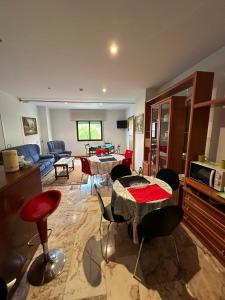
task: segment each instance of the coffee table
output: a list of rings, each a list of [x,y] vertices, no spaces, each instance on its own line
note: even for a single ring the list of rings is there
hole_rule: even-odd
[[[68,180],[69,178],[69,169],[73,169],[74,171],[74,159],[73,157],[69,157],[67,158],[63,158],[59,159],[55,164],[54,162],[55,174],[55,179],[57,179],[59,177],[67,177]],[[59,175],[58,173],[58,169],[60,168],[64,168],[62,169],[67,171],[65,172],[63,172],[63,173]]]

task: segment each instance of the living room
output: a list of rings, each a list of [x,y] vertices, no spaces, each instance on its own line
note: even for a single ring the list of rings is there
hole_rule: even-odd
[[[169,3],[149,1],[115,1],[111,3],[103,1],[33,1],[23,0],[18,3],[1,1],[0,8],[0,221],[0,299],[26,300],[33,299],[113,299],[223,299],[225,287],[225,242],[225,149],[225,5],[223,1],[173,1]],[[160,176],[162,170],[173,171],[168,178]],[[164,233],[157,230],[165,223]],[[176,208],[176,218],[169,212]]]

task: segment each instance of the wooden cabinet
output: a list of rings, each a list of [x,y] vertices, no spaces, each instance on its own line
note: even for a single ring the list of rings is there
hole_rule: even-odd
[[[198,154],[204,153],[205,149],[207,134],[210,107],[212,92],[214,73],[210,72],[201,72],[199,71],[194,73],[150,99],[146,99],[145,108],[145,125],[144,148],[144,162],[148,162],[150,166],[148,174],[151,172],[153,176],[161,166],[165,166],[170,167],[188,176],[189,172],[190,160],[197,160]],[[164,101],[169,102],[172,104],[169,108],[169,119],[170,121],[168,133],[168,141],[162,142],[162,137],[160,134],[160,129],[164,126],[168,125],[162,125],[161,117],[163,114],[161,105]],[[190,109],[188,115],[185,111],[185,106],[179,108],[175,111],[172,103],[176,102],[175,99],[180,97],[174,96],[188,89],[191,89]],[[155,126],[157,126],[158,134],[155,139]],[[186,118],[187,120],[184,130],[183,122]],[[180,153],[185,153],[185,156],[180,157]],[[182,144],[183,151],[179,151]],[[151,112],[153,107],[155,107],[155,111]],[[200,114],[199,111],[200,107],[202,109]],[[176,101],[181,104],[182,101]],[[153,134],[153,139],[150,138]]]
[[[145,108],[145,133],[144,156],[144,164],[149,163],[151,174],[154,175],[160,167],[166,166],[174,169],[185,174],[184,181],[179,190],[179,203],[183,206],[184,212],[184,223],[204,244],[217,258],[225,266],[225,201],[217,195],[215,190],[189,178],[189,172],[190,162],[197,159],[199,154],[204,154],[205,152],[210,109],[211,105],[225,105],[225,99],[211,100],[213,84],[214,73],[210,72],[196,72],[150,99],[146,99]],[[186,121],[184,130],[183,121],[182,108],[175,110],[172,104],[172,97],[188,89],[191,89],[190,105],[184,118]],[[169,124],[163,124],[163,120],[168,121],[163,110],[169,112]],[[186,155],[180,159],[182,140],[183,138],[183,151]],[[168,139],[163,139],[168,127]],[[167,105],[164,109],[161,104]]]
[[[182,173],[182,156],[184,143],[185,121],[185,97],[173,96],[157,103],[151,106],[150,123],[149,149],[150,159],[150,175],[155,176],[160,168],[170,168],[175,170],[179,173]]]
[[[184,187],[183,205],[184,215],[184,223],[203,243],[217,258],[225,266],[225,206],[221,206],[215,202],[214,203],[208,198],[201,195],[195,190],[194,191],[189,187]]]
[[[20,217],[20,213],[22,208],[28,201],[42,191],[39,167],[35,165],[31,168],[6,175],[2,166],[0,166],[0,276],[9,286],[12,285],[9,295],[10,298],[18,285],[38,246],[30,247],[27,243],[37,232],[36,224],[22,221]]]

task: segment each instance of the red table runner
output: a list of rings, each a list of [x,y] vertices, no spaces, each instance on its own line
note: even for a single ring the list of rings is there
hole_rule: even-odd
[[[152,184],[154,185],[148,185],[147,187],[133,188],[128,188],[128,190],[132,196],[133,196],[137,203],[142,203],[155,201],[160,200],[171,197],[171,194],[166,191],[158,185],[156,184]]]

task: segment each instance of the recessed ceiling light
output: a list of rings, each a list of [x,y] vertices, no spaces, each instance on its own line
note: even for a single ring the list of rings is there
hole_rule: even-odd
[[[106,87],[105,89],[104,87],[102,90],[103,93],[106,93],[107,91]]]
[[[115,56],[118,52],[118,45],[116,43],[112,43],[110,46],[110,51],[111,55]]]

